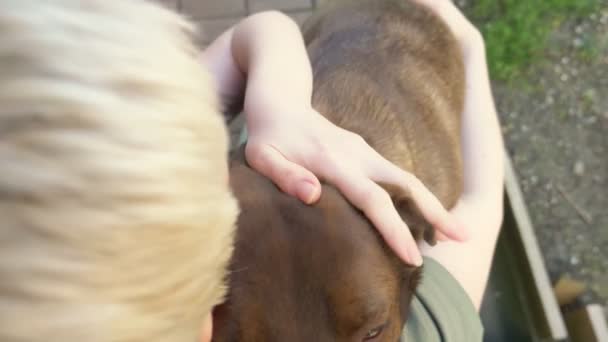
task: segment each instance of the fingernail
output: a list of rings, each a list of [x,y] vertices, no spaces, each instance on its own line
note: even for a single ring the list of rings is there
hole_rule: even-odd
[[[438,232],[436,232],[435,235],[435,239],[440,242],[444,242],[450,240],[446,235]]]
[[[313,184],[309,182],[305,181],[298,183],[298,187],[296,191],[296,195],[304,202],[307,204],[309,204],[313,201],[316,190],[316,186]]]
[[[468,240],[470,236],[468,230],[464,224],[458,220],[454,218],[455,222],[453,225],[453,230],[457,233],[460,238],[459,240],[463,242]]]
[[[423,262],[422,257],[418,251],[416,246],[414,249],[409,251],[408,253],[410,261],[413,266],[419,267],[421,266]]]

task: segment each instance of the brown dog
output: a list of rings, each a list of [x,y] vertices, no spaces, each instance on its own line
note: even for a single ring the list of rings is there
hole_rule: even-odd
[[[268,180],[247,166],[241,149],[232,159],[230,172],[231,184],[241,206],[227,302],[216,310],[214,342],[329,341],[395,341],[399,338],[421,270],[403,265],[385,244],[369,221],[334,188],[324,184],[321,200],[313,206],[307,206],[280,191]],[[464,70],[459,49],[448,28],[427,9],[405,0],[365,0],[333,5],[309,20],[304,33],[314,72],[313,106],[335,124],[361,135],[377,151],[395,164],[418,176],[448,209],[455,204],[462,187],[459,127],[464,95]],[[416,214],[399,193],[389,189],[401,214],[410,224],[417,239],[433,240],[433,234],[419,220]]]

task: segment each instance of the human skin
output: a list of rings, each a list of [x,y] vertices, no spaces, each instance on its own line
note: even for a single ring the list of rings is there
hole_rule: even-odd
[[[464,241],[467,235],[462,225],[444,208],[433,194],[414,176],[389,162],[372,149],[362,138],[332,124],[312,108],[312,71],[300,30],[290,18],[277,12],[264,12],[247,18],[223,34],[206,49],[202,59],[214,75],[219,92],[225,104],[235,100],[244,92],[244,109],[249,135],[246,151],[247,160],[252,167],[269,178],[285,192],[309,204],[316,202],[322,193],[319,178],[336,186],[352,204],[364,212],[396,254],[407,263],[417,265],[422,263],[421,255],[406,223],[402,221],[387,192],[380,187],[377,182],[398,186],[408,193],[426,220],[432,224],[443,237],[458,241]]]

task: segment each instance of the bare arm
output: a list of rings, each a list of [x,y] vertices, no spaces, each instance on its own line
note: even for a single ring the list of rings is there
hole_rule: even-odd
[[[461,44],[466,73],[466,92],[461,131],[462,135],[462,148],[464,163],[464,192],[456,206],[452,211],[470,230],[469,240],[461,243],[443,242],[434,247],[422,246],[422,253],[437,260],[458,280],[472,300],[476,308],[479,309],[486,284],[503,215],[503,142],[497,115],[490,86],[483,39],[481,35],[449,0],[417,0],[434,9],[450,26]]]
[[[291,19],[279,12],[269,11],[250,16],[222,34],[202,54],[203,62],[211,71],[224,104],[231,104],[245,100],[246,115],[253,112],[256,120],[247,120],[251,124],[264,124],[262,117],[272,119],[273,114],[265,110],[269,106],[289,105],[295,107],[309,105],[312,94],[312,71],[299,29]]]
[[[279,12],[266,12],[251,16],[221,36],[204,53],[203,62],[210,68],[223,99],[229,101],[239,97],[244,88],[244,107],[249,135],[246,151],[247,160],[252,167],[272,180],[285,192],[307,203],[313,203],[320,198],[321,188],[318,177],[336,186],[352,204],[361,209],[374,224],[387,242],[404,261],[413,264],[420,264],[422,260],[417,246],[406,224],[400,218],[389,196],[376,182],[380,181],[401,187],[410,194],[427,220],[435,223],[435,228],[451,239],[462,240],[464,235],[455,219],[417,178],[393,165],[377,153],[359,137],[332,124],[312,108],[312,71],[301,33],[294,21]]]
[[[232,39],[233,41],[234,27],[223,33],[204,50],[201,58],[203,63],[210,71],[215,84],[214,84],[219,95],[222,106],[222,110],[227,116],[236,115],[242,108],[242,99],[244,95],[245,76],[241,71],[234,58],[231,49]]]

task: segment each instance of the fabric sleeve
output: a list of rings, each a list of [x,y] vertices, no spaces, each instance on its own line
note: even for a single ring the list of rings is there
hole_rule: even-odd
[[[400,342],[471,342],[482,341],[483,335],[483,328],[480,317],[469,297],[461,286],[446,269],[433,259],[425,257],[424,262],[422,280],[411,303],[410,313],[402,334]]]

